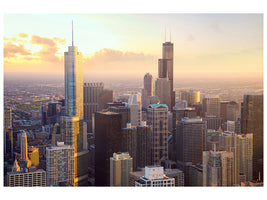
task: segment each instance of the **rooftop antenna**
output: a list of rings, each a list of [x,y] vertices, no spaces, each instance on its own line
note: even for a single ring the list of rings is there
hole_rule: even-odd
[[[73,33],[73,19],[72,22],[72,46],[74,46]]]

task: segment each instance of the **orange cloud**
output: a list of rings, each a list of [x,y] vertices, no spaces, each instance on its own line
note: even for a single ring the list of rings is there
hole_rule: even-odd
[[[25,56],[30,55],[31,55],[30,51],[26,49],[25,48],[23,45],[17,45],[13,44],[10,42],[4,44],[4,57],[8,58],[13,57],[15,57],[21,55]]]
[[[18,36],[22,38],[28,38],[28,34],[24,33],[19,33]]]
[[[43,61],[50,62],[59,62],[60,60],[56,55],[59,49],[56,42],[52,39],[38,36],[37,35],[33,35],[30,42],[33,44],[42,45],[42,49],[38,52],[35,54],[38,55]],[[58,41],[58,38],[57,39]]]

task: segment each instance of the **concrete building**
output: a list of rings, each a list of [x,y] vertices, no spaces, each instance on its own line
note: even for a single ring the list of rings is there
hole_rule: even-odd
[[[207,123],[207,129],[218,130],[219,130],[219,129],[221,126],[222,122],[220,117],[212,116],[206,116],[205,119]]]
[[[216,147],[213,151],[204,151],[203,154],[203,186],[233,186],[234,184],[234,156],[233,152],[220,151],[216,151]]]
[[[147,123],[152,126],[152,161],[153,165],[160,165],[160,160],[168,157],[168,108],[166,104],[150,104],[147,110]]]
[[[140,124],[142,120],[142,113],[141,98],[141,94],[139,93],[137,94],[131,94],[128,101],[127,107],[130,108],[130,122],[132,126],[136,126],[140,125]]]
[[[243,102],[241,106],[241,133],[245,134],[252,133],[253,133],[253,179],[257,181],[259,174],[263,182],[263,171],[263,119],[263,96],[262,94],[260,95],[244,95]]]
[[[203,186],[203,169],[202,165],[191,165],[189,168],[189,186]]]
[[[110,186],[128,186],[129,180],[129,173],[133,171],[133,157],[132,159],[128,152],[125,153],[113,153],[113,157],[110,158]]]
[[[32,168],[33,167],[26,169],[21,170],[23,171],[9,172],[7,174],[7,186],[12,187],[45,187],[46,185],[46,173],[44,170],[40,169]]]
[[[69,145],[64,145],[64,142],[59,142],[58,141],[57,146],[51,147],[46,148],[46,164],[47,182],[47,186],[58,184],[61,182],[65,182],[73,186],[74,186],[74,147]]]
[[[140,177],[136,182],[135,180],[135,187],[174,187],[175,185],[175,180],[176,179],[167,177],[164,173],[163,167],[159,166],[146,166],[145,169],[145,175],[144,177]]]
[[[168,177],[170,178],[174,178],[175,180],[175,187],[185,186],[184,185],[184,175],[183,171],[182,171],[178,169],[170,169],[168,168],[164,170],[164,174]]]

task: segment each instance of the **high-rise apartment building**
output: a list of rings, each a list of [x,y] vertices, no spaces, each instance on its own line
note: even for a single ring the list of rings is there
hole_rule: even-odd
[[[30,168],[19,171],[13,172],[8,172],[7,175],[7,186],[12,187],[39,187],[37,186],[45,187],[46,185],[46,172],[42,169]]]
[[[100,83],[84,83],[83,88],[83,94],[84,94],[83,98],[84,102],[83,101],[84,107],[84,120],[87,124],[87,130],[90,134],[92,131],[92,114],[99,111],[103,110],[105,107],[106,103],[114,101],[113,100],[113,92],[109,90],[104,90],[104,85],[101,81]]]
[[[61,182],[64,182],[68,184],[73,186],[74,184],[74,147],[69,145],[64,145],[64,142],[59,142],[58,141],[57,146],[51,147],[47,147],[46,150],[46,166],[47,182],[47,186],[56,185],[57,185]]]
[[[205,116],[213,116],[220,117],[220,112],[221,108],[220,107],[221,103],[220,105],[220,97],[217,95],[206,95],[203,99],[203,112]]]
[[[165,104],[152,104],[148,106],[147,111],[147,123],[152,126],[152,161],[153,165],[160,165],[160,160],[164,158],[166,159],[168,156],[168,106]]]
[[[163,167],[159,166],[146,166],[145,169],[145,176],[141,177],[136,181],[135,182],[135,187],[174,187],[175,185],[175,180],[176,179],[167,177],[164,173],[164,171]]]
[[[234,184],[234,153],[232,152],[220,151],[216,151],[216,147],[213,151],[204,151],[203,154],[203,186],[233,186]]]
[[[242,108],[241,109],[241,133],[245,134],[252,133],[253,133],[253,178],[254,180],[258,179],[259,175],[260,175],[262,182],[263,180],[263,127],[263,96],[262,94],[260,95],[244,95]]]
[[[178,168],[184,171],[185,177],[185,185],[189,185],[189,166],[199,164],[203,163],[202,162],[202,153],[206,148],[206,122],[204,121],[200,118],[184,118],[177,124],[175,141],[176,149],[176,157]]]
[[[132,159],[128,152],[124,152],[126,153],[113,153],[113,157],[110,158],[110,186],[128,186],[129,180],[129,173],[133,171],[133,166],[132,168],[133,162],[133,157]]]
[[[74,186],[78,186],[87,185],[88,181],[88,150],[83,148],[84,147],[83,140],[87,139],[83,133],[84,126],[83,109],[83,66],[82,53],[78,52],[78,48],[74,44],[73,37],[72,40],[72,46],[68,46],[68,52],[64,52],[65,74],[65,115],[61,119],[61,132],[63,136],[65,144],[70,145],[74,147]]]
[[[97,112],[94,114],[95,130],[95,186],[110,186],[110,157],[112,157],[114,152],[122,152],[122,137],[121,122],[122,118],[120,114],[112,112]]]
[[[169,42],[165,42],[164,44],[163,42],[162,55],[162,59],[158,59],[158,78],[156,81],[155,86],[156,88],[155,93],[158,97],[161,104],[167,104],[167,107],[168,105],[170,111],[172,110],[175,104],[175,93],[173,90],[173,43]]]
[[[146,73],[144,77],[144,87],[142,91],[142,105],[143,107],[147,107],[149,104],[149,100],[148,98],[152,96],[153,96],[153,78],[151,74],[147,73]]]

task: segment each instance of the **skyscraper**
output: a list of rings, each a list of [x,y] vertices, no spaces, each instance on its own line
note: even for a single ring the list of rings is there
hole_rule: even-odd
[[[164,44],[163,42],[162,53],[162,59],[158,59],[158,78],[156,81],[156,90],[155,92],[159,99],[161,104],[167,104],[169,108],[169,110],[172,110],[175,104],[175,93],[173,90],[173,43],[169,42],[165,42]]]
[[[132,164],[133,159],[129,154],[128,152],[124,153],[113,153],[113,157],[110,158],[110,186],[128,186],[129,178],[129,173],[133,171],[133,166],[132,168],[133,162]]]
[[[46,164],[47,182],[47,186],[49,186],[55,184],[59,184],[59,182],[64,182],[71,185],[74,185],[74,147],[68,145],[64,145],[64,143],[62,142],[58,142],[56,147],[47,147],[46,150]]]
[[[178,168],[184,171],[185,179],[185,185],[189,185],[189,168],[191,165],[202,164],[202,153],[206,148],[206,123],[204,120],[203,122],[201,118],[184,118],[177,124],[175,141],[176,149],[176,157]]]
[[[12,108],[10,107],[5,107],[4,110],[4,149],[5,155],[9,154],[12,158],[13,154],[13,137],[12,120]]]
[[[136,126],[140,125],[142,118],[142,113],[141,98],[141,94],[139,93],[135,94],[131,94],[129,98],[127,106],[130,108],[130,122],[132,126]]]
[[[241,115],[241,123],[242,128],[241,132],[244,134],[253,133],[253,179],[255,179],[256,180],[259,176],[259,172],[260,174],[261,179],[263,182],[263,96],[262,94],[260,95],[244,95],[242,110]]]
[[[62,119],[61,124],[61,130],[66,144],[74,147],[74,186],[87,185],[88,179],[88,161],[88,150],[83,149],[83,142],[84,138],[83,129],[83,69],[82,65],[83,61],[81,52],[78,52],[78,48],[74,44],[73,37],[72,33],[72,46],[68,46],[68,52],[64,52],[65,72],[65,115]],[[72,31],[73,34],[73,28]]]
[[[152,126],[152,164],[155,165],[160,165],[160,160],[164,158],[166,159],[168,156],[168,108],[166,104],[150,104],[147,110],[147,123]]]
[[[220,97],[217,95],[206,95],[203,99],[203,112],[205,116],[213,116],[220,117]]]
[[[200,91],[197,91],[192,90],[188,91],[180,91],[180,100],[186,100],[189,106],[193,106],[192,105],[200,103]]]
[[[111,91],[111,95],[106,94],[109,93],[110,93],[108,89],[108,91],[104,89],[104,85],[101,81],[100,83],[84,83],[83,88],[84,100],[83,105],[84,103],[84,120],[87,124],[87,129],[90,134],[92,131],[92,114],[95,112],[102,111],[100,110],[104,109],[105,104],[109,102],[112,102],[113,98],[113,92]]]
[[[136,151],[137,157],[136,155],[137,163],[137,168],[145,168],[143,167],[148,166],[152,165],[152,127],[148,125],[147,126],[145,121],[142,121],[140,126],[137,126],[137,153]]]
[[[146,73],[144,77],[144,88],[142,92],[142,105],[143,107],[147,107],[149,104],[149,102],[148,97],[153,96],[153,78],[151,74],[147,73]]]
[[[110,159],[114,152],[122,152],[122,143],[121,145],[122,139],[121,120],[121,114],[116,113],[112,112],[97,112],[94,114],[95,130],[95,186],[110,186]]]
[[[30,167],[31,165],[31,163],[29,159],[28,158],[28,148],[27,139],[27,135],[25,131],[23,131],[21,137],[21,160],[24,161],[26,166],[23,167]]]
[[[216,147],[213,151],[204,151],[203,154],[203,186],[233,186],[234,182],[234,156],[233,152],[220,151],[216,151]]]

